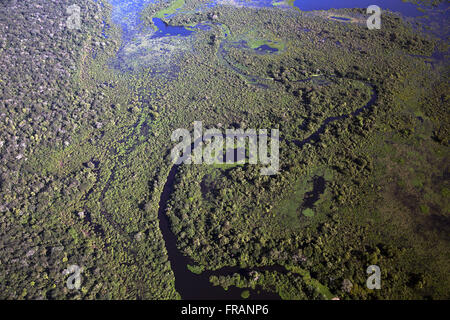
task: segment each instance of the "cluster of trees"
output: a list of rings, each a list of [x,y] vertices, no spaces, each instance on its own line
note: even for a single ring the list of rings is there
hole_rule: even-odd
[[[430,95],[422,92],[415,105],[404,106],[401,101],[409,92],[404,91],[407,78],[416,80],[408,84],[408,90],[426,82],[431,69],[422,60],[410,58],[414,54],[432,55],[436,40],[427,35],[418,33],[396,16],[388,14],[382,33],[369,33],[363,26],[325,21],[321,18],[293,16],[273,10],[233,9],[222,10],[216,7],[214,11],[220,23],[226,24],[231,32],[227,41],[238,41],[252,37],[275,39],[281,36],[288,45],[281,55],[257,55],[236,46],[229,47],[227,61],[248,74],[275,79],[271,90],[264,91],[251,85],[242,85],[238,94],[239,74],[220,61],[217,50],[201,41],[209,38],[200,36],[196,59],[200,66],[188,66],[180,76],[178,89],[188,92],[184,81],[194,75],[208,88],[218,88],[222,73],[229,75],[230,83],[221,85],[228,91],[211,93],[206,103],[192,99],[180,121],[188,126],[200,117],[213,128],[219,121],[223,126],[237,124],[243,127],[279,127],[284,139],[281,145],[282,175],[268,179],[258,176],[257,167],[247,165],[227,168],[212,168],[197,166],[185,166],[180,169],[168,213],[181,250],[207,269],[215,270],[228,265],[257,266],[280,264],[288,266],[300,265],[310,271],[311,275],[341,297],[360,298],[426,297],[436,282],[430,280],[433,273],[444,278],[439,269],[414,271],[409,256],[421,252],[422,262],[428,258],[420,248],[427,242],[406,230],[401,234],[415,245],[407,249],[407,242],[399,241],[395,231],[381,237],[382,219],[374,218],[371,213],[376,210],[379,192],[384,181],[380,168],[378,144],[385,131],[409,140],[420,120],[412,120],[410,107],[420,110],[436,108],[426,102]],[[315,218],[299,218],[292,229],[286,227],[278,208],[293,190],[297,180],[307,179],[314,170],[322,166],[332,169],[332,178],[327,183],[327,196],[317,205]],[[369,83],[375,88],[377,95],[375,104],[355,116],[330,123],[315,141],[298,148],[288,141],[301,140],[317,130],[326,118],[350,113],[366,104],[374,94]],[[381,265],[388,290],[381,292],[368,291],[365,285],[365,267],[376,262]],[[205,21],[209,15],[207,10],[202,16],[186,14],[174,16],[170,23],[177,24]],[[218,115],[223,99],[231,93],[235,97],[224,117]],[[213,278],[214,283],[225,286],[234,285],[247,286],[236,280]],[[245,16],[257,17],[254,26],[244,26]],[[216,72],[202,75],[200,70],[215,64]],[[202,92],[203,88],[191,85],[189,91]],[[360,14],[361,10],[344,10],[348,14]],[[214,28],[215,40],[224,41]],[[435,121],[433,126],[443,126],[446,121]],[[245,103],[245,111],[241,109],[236,101]],[[411,130],[409,135],[403,134],[408,126]],[[433,251],[438,255],[445,247]],[[253,27],[264,23],[261,29]],[[434,296],[442,296],[443,290]]]
[[[9,299],[152,298],[159,299],[178,298],[155,212],[151,205],[144,207],[149,190],[147,182],[155,177],[155,167],[141,166],[159,143],[143,143],[149,132],[148,123],[158,114],[152,107],[148,92],[150,75],[121,75],[108,68],[108,61],[117,50],[120,43],[120,34],[116,25],[104,31],[104,23],[112,24],[110,19],[111,9],[109,5],[86,0],[75,1],[81,10],[81,30],[69,29],[65,26],[68,16],[65,11],[74,1],[15,1],[0,8],[0,24],[3,31],[0,37],[0,96],[1,131],[0,136],[1,193],[0,222],[1,297]],[[67,275],[63,271],[74,264],[83,268],[81,290],[69,290],[66,285]],[[141,186],[121,184],[124,178],[141,182]],[[163,159],[159,159],[151,165],[159,168]],[[110,185],[115,189],[117,183],[122,191],[111,192]],[[124,164],[134,162],[131,171]],[[130,159],[124,159],[121,154],[129,155]],[[142,172],[138,180],[136,172]]]

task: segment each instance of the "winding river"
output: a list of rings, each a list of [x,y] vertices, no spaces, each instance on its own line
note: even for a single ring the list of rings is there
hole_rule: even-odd
[[[270,271],[286,274],[290,273],[282,266],[278,265],[259,267],[253,267],[245,269],[238,267],[227,267],[213,271],[207,270],[198,275],[188,270],[187,264],[195,264],[192,259],[183,255],[177,248],[177,239],[171,230],[169,218],[166,213],[167,209],[167,205],[176,183],[176,177],[180,165],[174,164],[171,168],[168,175],[160,198],[158,214],[160,228],[165,242],[170,263],[175,276],[175,287],[183,299],[240,299],[241,288],[232,287],[225,291],[220,287],[214,287],[209,281],[210,276],[214,275],[219,276],[231,275],[237,273],[247,276],[253,271],[261,272]],[[290,142],[301,148],[307,143],[313,144],[319,141],[319,137],[329,123],[357,115],[369,108],[377,101],[377,92],[373,86],[368,84],[372,90],[372,95],[368,103],[353,112],[349,114],[325,119],[319,129],[303,140],[291,140]],[[261,290],[250,290],[251,294],[249,299],[277,299],[281,298],[277,294]],[[314,189],[311,198],[317,200],[318,196],[324,191],[323,181],[318,178],[314,184]],[[194,141],[191,151],[198,146],[200,141]],[[305,199],[307,208],[312,206],[311,200]]]
[[[285,274],[290,273],[282,266],[277,265],[273,266],[255,267],[244,269],[237,266],[227,267],[215,271],[207,270],[200,274],[196,274],[188,270],[187,265],[196,265],[190,257],[184,256],[177,247],[177,238],[171,229],[169,218],[166,213],[169,200],[176,184],[176,178],[180,165],[173,164],[170,169],[160,197],[158,210],[159,226],[162,233],[171,266],[175,276],[175,287],[183,299],[241,299],[242,288],[231,287],[226,291],[221,287],[214,287],[209,280],[211,275],[230,275],[237,273],[248,276],[251,271],[263,272],[267,271]],[[143,0],[132,2],[128,0],[110,0],[114,7],[113,21],[122,25],[124,32],[124,42],[136,31],[136,25],[130,25],[130,21],[134,24],[145,3],[152,2]],[[303,140],[290,140],[286,142],[301,148],[307,143],[313,144],[319,141],[321,135],[330,123],[361,114],[364,110],[369,110],[377,100],[377,90],[373,85],[358,79],[350,79],[354,81],[360,81],[370,88],[372,93],[369,102],[349,114],[326,118],[318,129]],[[219,59],[230,69],[242,76],[247,77],[254,82],[263,82],[268,80],[266,79],[247,74],[226,60],[225,42],[222,42],[218,51]],[[167,36],[167,33],[173,36],[188,35],[179,27],[168,26],[161,21],[154,21],[160,29],[169,30],[170,32],[160,32],[154,36]],[[278,294],[257,289],[251,291],[250,299],[280,299]],[[107,212],[101,212],[116,230],[131,241],[133,241],[132,237],[124,233],[122,229],[117,226]],[[103,202],[107,190],[114,175],[115,168],[101,193],[99,201]],[[315,181],[315,192],[323,192],[325,182],[319,179]],[[307,207],[312,205],[317,199],[317,194],[310,194],[308,199],[305,199]],[[125,15],[132,18],[125,21],[119,22]],[[140,134],[133,129],[132,135]],[[193,143],[194,148],[198,145],[199,141]],[[301,81],[308,81],[313,78],[309,78]],[[335,6],[330,2],[328,6]],[[322,79],[329,79],[324,75]],[[136,122],[134,128],[138,127]],[[303,3],[313,3],[307,1]],[[127,5],[123,5],[126,1]]]

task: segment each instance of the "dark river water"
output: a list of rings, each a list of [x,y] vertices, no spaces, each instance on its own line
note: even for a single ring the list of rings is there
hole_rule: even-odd
[[[160,227],[165,243],[170,263],[175,276],[175,287],[183,299],[240,299],[242,290],[235,287],[231,287],[226,291],[220,287],[214,287],[209,281],[210,276],[214,275],[219,276],[231,275],[237,273],[248,277],[251,271],[263,272],[267,271],[276,272],[283,274],[289,273],[284,267],[276,265],[243,269],[239,267],[227,267],[214,271],[205,271],[199,275],[195,274],[188,270],[187,264],[195,264],[192,259],[182,254],[177,247],[177,239],[170,227],[170,222],[166,212],[168,202],[176,184],[176,175],[180,165],[174,164],[170,170],[160,198],[158,215]],[[350,116],[358,115],[365,110],[371,107],[377,101],[377,91],[369,84],[365,84],[372,88],[372,96],[368,103],[348,115],[326,118],[320,128],[302,141],[292,141],[293,144],[301,148],[307,143],[314,144],[320,140],[319,136],[324,130],[327,125],[332,122],[344,119]],[[305,208],[312,208],[325,189],[325,180],[321,177],[314,177],[313,182],[313,190],[305,195],[303,204]],[[251,292],[250,299],[269,299],[274,300],[280,298],[278,294],[261,290],[248,290]],[[198,146],[199,140],[190,145],[191,150]],[[189,155],[189,152],[183,153]]]
[[[175,165],[171,168],[160,199],[158,212],[159,224],[165,243],[172,269],[175,276],[175,287],[177,291],[183,299],[191,300],[226,299],[241,299],[242,289],[231,287],[226,291],[221,287],[212,285],[209,281],[210,275],[230,275],[238,273],[244,276],[248,276],[250,271],[269,271],[286,272],[284,268],[277,266],[272,266],[260,268],[253,268],[250,270],[243,269],[239,267],[229,267],[223,268],[218,271],[205,271],[199,275],[195,274],[188,270],[187,264],[195,265],[194,261],[181,253],[176,246],[177,240],[170,227],[170,222],[166,212],[168,201],[175,185],[175,179],[179,166]],[[250,299],[272,300],[281,298],[277,294],[260,290],[250,290],[251,294]]]

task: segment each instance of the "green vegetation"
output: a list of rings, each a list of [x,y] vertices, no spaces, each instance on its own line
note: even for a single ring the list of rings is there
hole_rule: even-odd
[[[272,48],[277,49],[280,51],[282,51],[283,50],[285,46],[283,43],[279,43],[268,40],[257,40],[253,39],[248,42],[249,47],[253,49],[255,49],[261,46],[266,45]]]
[[[187,267],[191,272],[197,274],[201,274],[204,270],[204,266],[200,266],[196,265],[193,266],[188,264]]]
[[[356,18],[364,12],[356,8],[337,11],[356,20],[345,24],[327,19],[326,15],[305,14],[292,9],[219,6],[196,11],[205,1],[163,1],[148,5],[142,12],[142,20],[150,26],[152,17],[161,17],[171,25],[208,25],[192,37],[151,39],[139,33],[121,49],[121,31],[111,20],[111,5],[100,6],[89,0],[20,2],[0,8],[1,26],[9,31],[0,35],[0,119],[0,195],[0,297],[6,299],[180,299],[159,223],[158,212],[161,196],[170,168],[171,133],[178,128],[192,129],[192,121],[202,121],[205,128],[280,128],[280,173],[275,176],[260,176],[260,165],[180,165],[166,211],[180,251],[194,260],[187,268],[197,275],[212,271],[211,285],[243,288],[242,297],[247,299],[251,288],[274,292],[285,299],[448,299],[450,290],[449,265],[449,185],[448,175],[449,99],[448,62],[431,57],[436,48],[447,48],[447,42],[421,32],[395,15],[385,14],[381,31],[372,33]],[[84,11],[82,30],[69,30],[59,24],[67,19],[65,8],[75,1]],[[64,269],[73,264],[83,267],[82,289],[73,291],[66,288]],[[366,289],[366,267],[374,263],[381,267],[383,290]],[[317,175],[325,180],[325,190],[309,208],[304,206]],[[221,275],[220,268],[236,266],[254,271],[246,274]],[[277,54],[258,53],[251,49],[264,44],[280,50]],[[316,137],[299,146],[294,142],[303,141],[320,130]],[[327,118],[345,116],[322,127]],[[362,109],[377,94],[373,106]],[[103,20],[112,27],[103,31]],[[235,44],[246,40],[247,48]]]
[[[241,297],[244,299],[248,299],[250,296],[250,292],[248,290],[244,290],[241,294]]]
[[[154,16],[154,17],[163,19],[166,15],[169,15],[175,13],[176,10],[183,7],[185,3],[185,0],[175,0],[171,2],[170,6],[157,12]]]

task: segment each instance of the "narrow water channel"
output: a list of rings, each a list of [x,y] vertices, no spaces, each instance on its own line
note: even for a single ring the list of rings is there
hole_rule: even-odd
[[[180,165],[174,164],[170,170],[162,192],[160,197],[158,215],[160,228],[162,233],[172,270],[175,276],[175,287],[183,299],[241,299],[241,294],[244,289],[232,287],[225,291],[222,287],[212,285],[209,281],[210,276],[230,275],[237,273],[247,277],[251,271],[263,272],[266,271],[287,274],[288,272],[283,266],[275,266],[255,267],[247,269],[243,269],[238,266],[232,267],[227,267],[214,271],[205,271],[200,274],[193,273],[187,268],[188,264],[195,265],[194,261],[180,252],[177,247],[177,239],[171,230],[169,218],[166,213],[168,202],[176,184],[176,176]],[[376,101],[377,97],[376,90],[372,86],[372,98],[367,104],[348,115],[337,117],[331,117],[326,119],[318,130],[302,141],[290,141],[301,148],[306,143],[315,143],[319,139],[319,135],[324,131],[325,127],[328,123],[346,118],[352,115],[356,115],[368,108]],[[124,17],[128,14],[127,10],[132,10],[132,17],[137,17],[136,14],[142,10],[144,4],[148,2],[143,0],[138,1],[134,4],[128,0],[112,0],[112,4],[119,8],[119,14],[116,12],[112,15],[116,17]],[[178,36],[184,36],[189,35],[192,31],[179,27],[169,27],[163,21],[154,20],[155,24],[160,27],[160,32],[155,36],[163,36],[167,35]],[[245,288],[251,292],[250,299],[280,299],[279,295],[275,293],[262,290],[252,290]],[[122,26],[127,39],[136,29],[136,25],[132,24],[128,25],[123,22]],[[239,73],[241,70],[233,70]],[[134,22],[137,20],[130,19]]]
[[[193,273],[186,268],[188,264],[195,264],[192,259],[183,255],[178,249],[176,245],[177,239],[171,230],[169,219],[166,213],[168,201],[175,185],[175,178],[180,165],[173,165],[168,176],[160,199],[158,212],[159,224],[164,240],[170,263],[175,276],[175,287],[183,299],[193,300],[196,299],[241,299],[242,289],[231,287],[226,291],[221,287],[212,285],[209,281],[210,276],[215,275],[231,275],[235,273],[239,273],[243,275],[248,275],[251,270],[260,271],[270,271],[285,272],[284,268],[275,266],[271,267],[257,268],[253,268],[250,270],[246,270],[239,267],[229,267],[223,268],[218,271],[205,271],[199,275]],[[266,299],[275,300],[280,298],[277,294],[260,290],[251,290],[250,299]]]
[[[167,209],[167,205],[176,183],[176,175],[180,165],[175,164],[171,167],[160,198],[158,214],[160,228],[163,236],[170,263],[175,276],[175,287],[183,299],[241,299],[240,295],[243,289],[231,287],[226,291],[221,287],[215,287],[209,281],[210,276],[214,275],[218,276],[220,275],[224,276],[238,273],[244,276],[248,276],[251,271],[263,272],[268,271],[277,272],[283,274],[289,273],[283,266],[274,266],[256,267],[248,269],[243,269],[239,267],[227,267],[214,271],[207,270],[198,275],[191,272],[187,267],[188,264],[192,265],[196,264],[192,259],[182,254],[176,246],[177,240],[171,229],[169,219],[166,213]],[[372,89],[372,96],[368,103],[350,114],[337,117],[330,117],[326,119],[318,130],[302,141],[293,141],[293,143],[299,147],[303,147],[304,143],[315,143],[319,140],[319,136],[324,130],[327,124],[334,121],[344,119],[352,115],[357,115],[374,104],[377,99],[377,93],[375,89],[372,85],[368,84]],[[250,299],[280,299],[279,295],[275,293],[259,290],[250,290],[251,294]],[[322,192],[324,191],[324,179],[315,179],[312,199],[315,203]],[[188,148],[192,150],[198,146],[201,141],[196,141]],[[190,155],[187,151],[183,155]],[[183,159],[179,161],[181,163]]]

